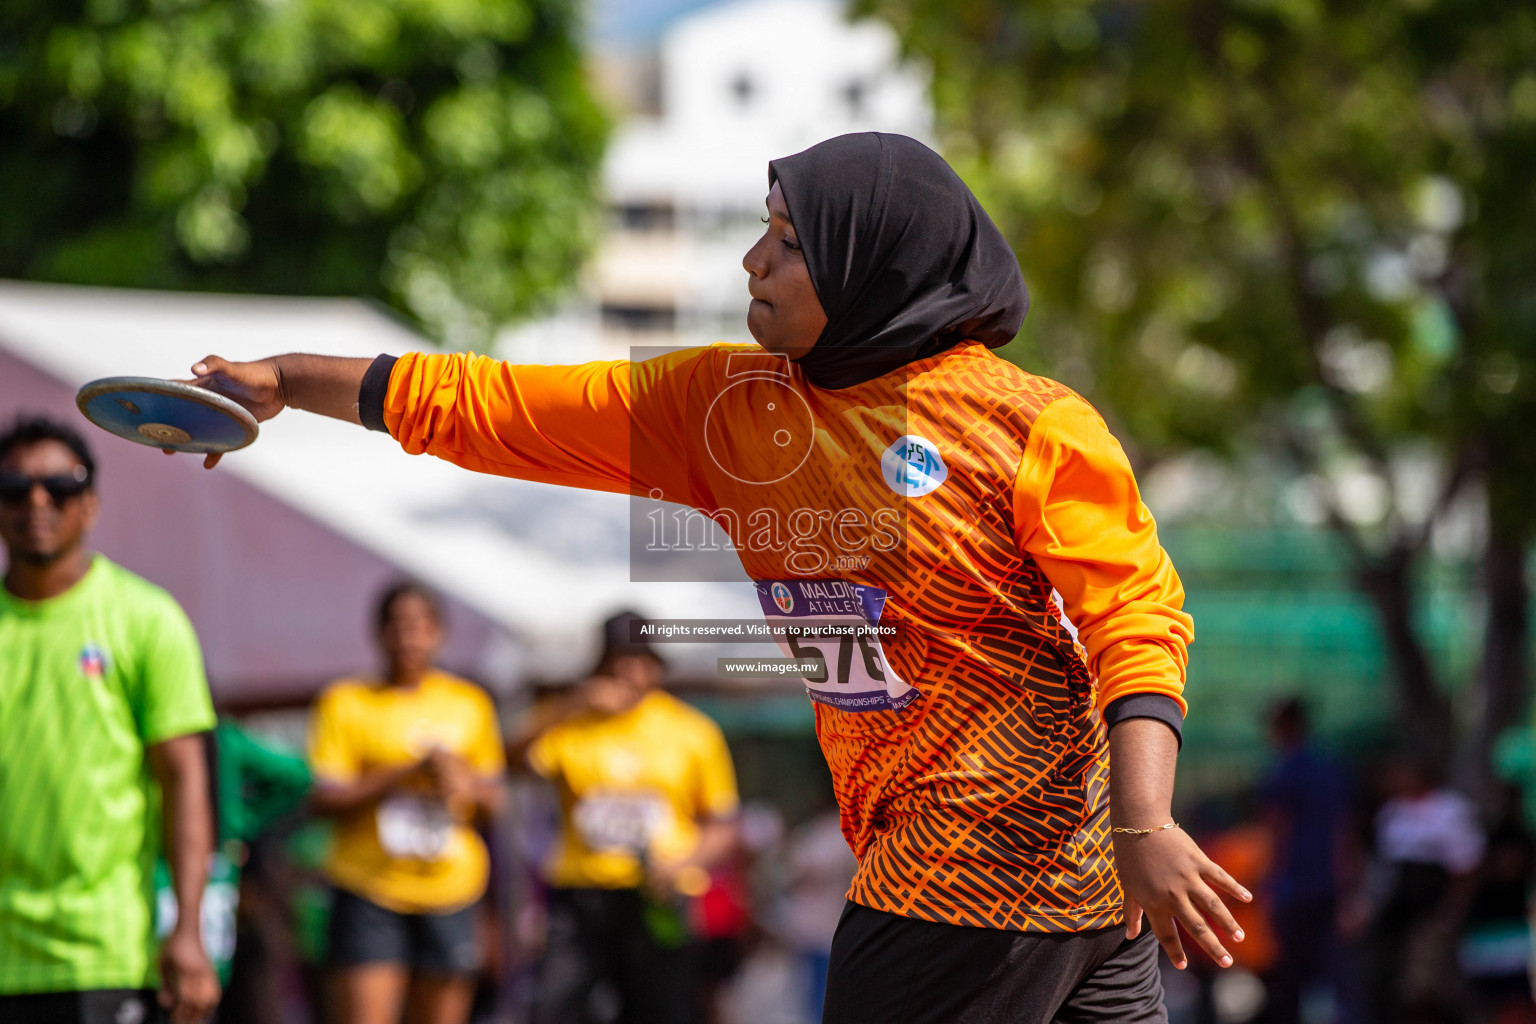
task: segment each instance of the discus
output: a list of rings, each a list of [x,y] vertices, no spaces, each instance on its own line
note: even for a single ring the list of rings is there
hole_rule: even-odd
[[[245,448],[258,437],[258,424],[252,414],[233,400],[206,389],[178,381],[126,376],[97,380],[83,386],[77,394],[77,405],[83,415],[97,426],[117,436],[147,446],[189,453],[222,453]]]

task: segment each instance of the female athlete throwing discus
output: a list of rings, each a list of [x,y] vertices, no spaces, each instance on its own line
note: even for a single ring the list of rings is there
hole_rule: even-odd
[[[1243,938],[1219,893],[1247,901],[1251,895],[1199,850],[1170,817],[1191,619],[1123,451],[1094,409],[1067,387],[1028,373],[989,351],[1015,336],[1029,303],[1015,255],[964,184],[934,152],[906,137],[868,133],[840,137],[770,164],[767,229],[743,259],[752,298],[747,324],[759,347],[714,345],[643,360],[526,367],[458,353],[357,360],[291,355],[238,365],[211,356],[192,368],[198,383],[237,399],[261,420],[292,406],[388,431],[410,454],[429,453],[476,471],[661,499],[702,510],[725,528],[771,622],[804,628],[784,648],[817,664],[805,677],[848,840],[860,863],[833,945],[824,1022],[1163,1022],[1154,936],[1178,968],[1187,964],[1175,921],[1221,965],[1231,963],[1221,938]]]

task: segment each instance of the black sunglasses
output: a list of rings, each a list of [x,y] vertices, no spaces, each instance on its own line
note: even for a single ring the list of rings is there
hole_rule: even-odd
[[[91,486],[90,474],[83,467],[77,467],[74,474],[42,477],[33,477],[15,473],[0,473],[0,503],[14,504],[27,501],[34,486],[41,485],[56,505],[61,505],[66,501],[83,493]]]

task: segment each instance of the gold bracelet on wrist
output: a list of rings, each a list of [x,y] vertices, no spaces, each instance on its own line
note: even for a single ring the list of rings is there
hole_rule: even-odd
[[[1141,829],[1118,827],[1112,827],[1112,833],[1118,833],[1134,835],[1148,835],[1158,831],[1168,830],[1181,827],[1175,820],[1168,823],[1154,828]]]

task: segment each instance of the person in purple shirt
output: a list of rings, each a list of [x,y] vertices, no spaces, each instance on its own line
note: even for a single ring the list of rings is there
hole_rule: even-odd
[[[1264,783],[1262,793],[1275,844],[1268,900],[1279,948],[1278,958],[1269,978],[1270,1017],[1274,1024],[1292,1024],[1299,1020],[1301,997],[1310,984],[1329,978],[1332,951],[1336,950],[1335,926],[1342,844],[1347,833],[1348,792],[1342,769],[1310,740],[1305,704],[1293,697],[1277,704],[1270,717],[1270,736],[1279,756]]]

